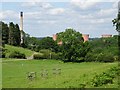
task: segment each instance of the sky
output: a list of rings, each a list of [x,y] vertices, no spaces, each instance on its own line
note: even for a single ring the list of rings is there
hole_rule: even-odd
[[[23,24],[23,29],[24,31],[32,36],[37,37],[41,37],[52,36],[52,35],[60,32],[65,31],[66,28],[72,28],[77,31],[78,31],[83,34],[89,34],[91,38],[100,37],[101,37],[102,34],[110,34],[114,35],[118,34],[116,30],[115,32],[115,27],[113,27],[112,22],[113,19],[116,18],[118,10],[117,5],[118,1],[116,0],[72,0],[58,0],[60,1],[52,0],[43,1],[39,0],[23,0],[23,2],[11,0],[2,0],[4,1],[0,3],[0,6],[2,3],[2,9],[0,9],[0,20],[4,21],[5,23],[14,22],[16,25],[16,23],[20,25],[20,12],[23,11],[23,19],[24,17]]]

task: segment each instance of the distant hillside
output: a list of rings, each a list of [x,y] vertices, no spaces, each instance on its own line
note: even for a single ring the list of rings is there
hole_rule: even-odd
[[[35,51],[31,51],[31,50],[20,47],[13,46],[9,45],[5,45],[5,50],[6,48],[5,54],[6,52],[6,57],[8,57],[11,52],[18,51],[25,54],[27,56],[25,57],[30,57],[34,52]]]

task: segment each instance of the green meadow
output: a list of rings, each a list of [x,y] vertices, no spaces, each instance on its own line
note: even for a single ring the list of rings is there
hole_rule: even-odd
[[[19,47],[8,45],[6,43],[5,47],[6,51],[5,51],[7,59],[9,57],[10,53],[15,52],[13,51],[17,51],[26,55],[26,57],[30,57],[34,52],[35,51],[31,51],[31,50],[20,47]]]
[[[14,59],[10,59],[6,60],[3,59],[2,66],[2,87],[5,88],[81,88],[83,84],[85,88],[94,88],[94,87],[91,83],[92,80],[95,75],[100,74],[103,72],[104,72],[115,66],[119,65],[118,64],[117,62],[113,63],[102,63],[92,62],[74,63],[70,63],[72,62],[66,63],[61,62],[63,61],[55,60],[18,60],[18,61]],[[107,88],[115,88],[118,86],[117,82],[117,78],[114,78],[113,83],[111,84],[106,84],[98,87]],[[29,80],[27,77],[27,72],[36,72],[36,78]],[[43,70],[47,70],[48,74],[46,77],[42,77],[41,74],[41,73]],[[58,68],[60,69],[59,74],[54,74],[54,73],[53,69],[57,69]]]

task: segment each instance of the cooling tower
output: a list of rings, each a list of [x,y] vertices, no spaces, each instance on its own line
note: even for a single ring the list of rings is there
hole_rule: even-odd
[[[82,36],[84,40],[84,42],[88,41],[89,39],[89,34],[82,34]]]

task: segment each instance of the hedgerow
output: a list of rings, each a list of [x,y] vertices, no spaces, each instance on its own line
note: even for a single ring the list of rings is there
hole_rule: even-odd
[[[113,83],[113,79],[117,76],[120,75],[120,67],[114,67],[112,68],[107,71],[102,73],[103,74],[95,75],[92,80],[93,81],[91,81],[93,86],[96,87],[101,86],[105,84],[111,83],[112,84]]]

